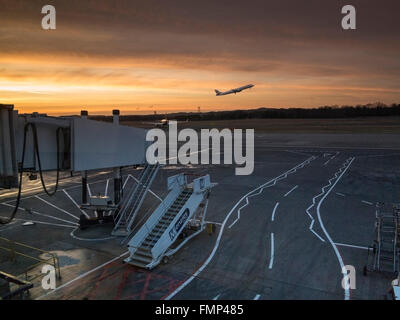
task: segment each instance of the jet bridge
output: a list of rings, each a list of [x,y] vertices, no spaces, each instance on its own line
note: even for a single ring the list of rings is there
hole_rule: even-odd
[[[44,114],[35,113],[29,114],[19,114],[13,105],[0,104],[0,188],[17,188],[22,182],[22,172],[39,172],[44,189],[45,186],[41,172],[57,170],[57,174],[62,170],[82,173],[82,204],[89,204],[87,197],[87,172],[91,170],[108,169],[114,169],[115,175],[114,205],[119,203],[121,195],[121,176],[120,171],[121,167],[144,164],[146,151],[148,144],[145,139],[147,130],[128,126],[119,125],[119,110],[113,110],[113,123],[89,120],[87,111],[82,111],[81,116],[59,117],[51,117]]]
[[[201,207],[205,208],[200,221],[201,225],[200,231],[204,229],[204,219],[206,212],[207,205],[201,205],[208,202],[208,196],[212,186],[209,175],[202,176],[188,183],[187,177],[184,173],[168,178],[168,184],[169,194],[131,239],[128,244],[130,255],[131,256],[124,261],[130,264],[144,268],[151,269],[158,265],[164,258],[169,256],[177,251],[182,246],[180,245],[174,249],[170,249],[177,240],[180,234],[184,232],[185,228],[198,212]]]

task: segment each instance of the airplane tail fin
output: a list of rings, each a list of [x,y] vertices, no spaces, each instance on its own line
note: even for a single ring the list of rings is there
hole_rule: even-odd
[[[217,96],[221,94],[221,92],[219,90],[215,89],[215,92]]]

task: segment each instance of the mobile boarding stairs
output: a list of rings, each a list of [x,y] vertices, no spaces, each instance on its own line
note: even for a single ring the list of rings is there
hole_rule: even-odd
[[[158,265],[163,259],[165,260],[171,255],[181,248],[188,240],[201,232],[205,227],[204,220],[208,205],[208,197],[211,189],[215,184],[210,183],[210,176],[207,175],[194,179],[192,183],[188,183],[187,175],[183,174],[179,174],[168,178],[168,187],[169,193],[139,230],[130,240],[128,244],[130,255],[124,262],[143,268],[151,269]],[[172,250],[171,248],[181,234],[189,224],[197,221],[200,229]],[[195,220],[195,215],[200,218]]]
[[[392,273],[396,276],[399,276],[400,264],[400,243],[399,239],[400,229],[400,204],[377,203],[376,208],[375,237],[373,245],[369,247],[366,266],[364,266],[363,273],[366,277],[368,271],[388,273]]]

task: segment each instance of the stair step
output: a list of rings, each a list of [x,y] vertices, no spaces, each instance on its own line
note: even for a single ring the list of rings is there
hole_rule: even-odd
[[[142,246],[137,249],[136,253],[138,253],[142,255],[152,257],[151,250],[149,247],[144,247]]]
[[[143,245],[144,244],[149,247],[150,246],[154,245],[157,241],[159,239],[152,238],[154,239],[147,238],[143,241]]]
[[[147,268],[145,267],[149,264],[148,263],[144,263],[135,259],[135,257],[132,257],[128,263],[135,266],[143,268]]]
[[[133,257],[133,259],[143,262],[147,264],[151,262],[153,260],[152,257],[149,257],[137,254],[136,252]]]

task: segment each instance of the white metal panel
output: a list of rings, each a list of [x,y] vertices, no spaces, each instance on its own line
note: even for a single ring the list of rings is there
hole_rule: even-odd
[[[152,254],[154,260],[157,260],[161,255],[165,253],[168,248],[177,240],[179,234],[187,224],[197,210],[200,204],[204,198],[204,194],[198,193],[193,193],[167,228],[151,250]]]
[[[122,126],[104,122],[90,120],[86,119],[77,118],[73,119],[72,134],[72,170],[77,171],[92,170],[99,169],[140,164],[145,163],[145,151],[146,143],[145,139],[147,130],[126,126]]]
[[[172,190],[176,185],[179,186],[183,186],[187,184],[187,180],[185,175],[183,174],[185,173],[181,173],[176,175],[169,177],[168,176],[167,183],[168,190]]]
[[[195,193],[201,193],[205,191],[206,189],[210,189],[211,185],[210,178],[209,174],[205,176],[201,177],[194,180],[193,183],[193,189]]]
[[[132,238],[129,242],[128,245],[131,256],[135,253],[137,249],[145,239],[161,218],[164,214],[166,210],[170,207],[179,195],[180,193],[180,189],[179,185],[175,184],[173,190],[168,193],[167,197],[159,205],[145,223]]]
[[[9,187],[14,186],[17,182],[17,167],[15,149],[14,117],[13,106],[9,105],[0,105],[0,187]]]

